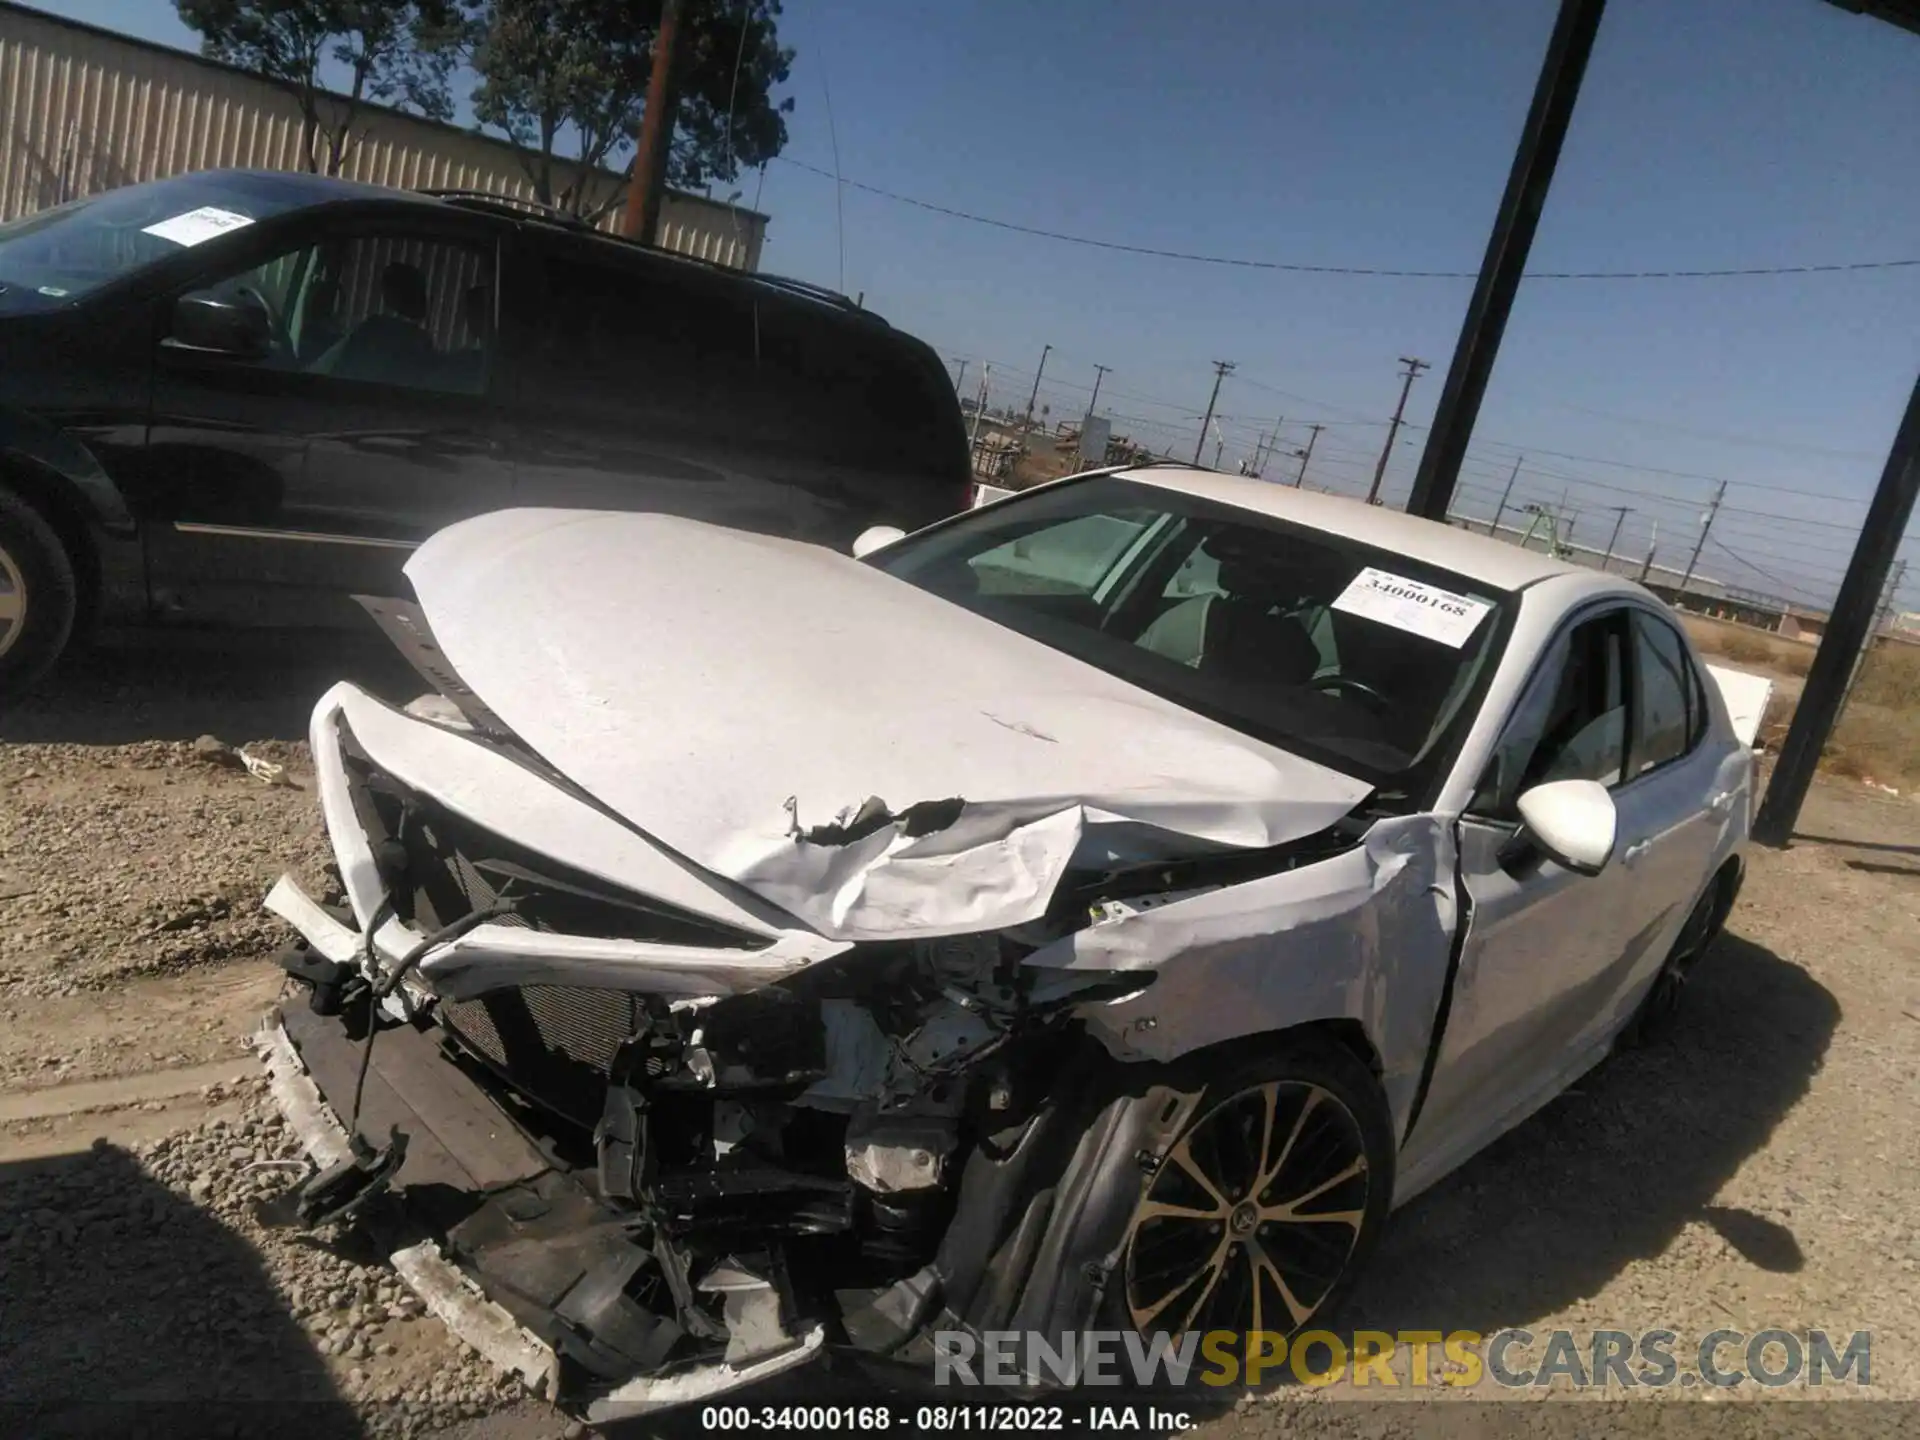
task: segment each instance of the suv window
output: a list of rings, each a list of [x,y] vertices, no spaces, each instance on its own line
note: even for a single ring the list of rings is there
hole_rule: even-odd
[[[1473,808],[1486,813],[1509,816],[1520,794],[1535,785],[1563,779],[1591,779],[1613,788],[1624,778],[1627,730],[1626,613],[1615,611],[1585,621],[1557,638],[1521,700],[1498,743]]]
[[[711,286],[669,283],[638,264],[623,264],[568,250],[553,250],[542,256],[546,303],[536,351],[539,363],[528,367],[529,400],[536,406],[552,404],[577,413],[582,407],[630,416],[635,410],[694,421],[702,416],[716,373],[723,373],[726,361],[750,357],[751,336],[748,322],[713,301]]]
[[[204,287],[233,298],[251,297],[266,306],[273,333],[273,349],[262,365],[286,371],[368,383],[474,395],[484,393],[493,345],[494,279],[491,258],[483,249],[462,243],[409,235],[338,237],[288,252]]]
[[[1685,755],[1701,734],[1705,719],[1700,683],[1682,640],[1672,626],[1645,612],[1634,613],[1636,695],[1634,737],[1628,772],[1635,776]]]

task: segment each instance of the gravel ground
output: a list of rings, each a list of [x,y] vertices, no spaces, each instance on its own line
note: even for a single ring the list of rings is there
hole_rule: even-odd
[[[252,1204],[287,1183],[292,1146],[251,1081],[241,1043],[277,983],[266,957],[282,938],[257,901],[283,868],[320,884],[323,853],[311,789],[266,784],[193,743],[203,733],[281,765],[304,787],[304,717],[313,697],[341,672],[403,700],[419,687],[378,656],[268,652],[248,666],[190,653],[102,657],[74,668],[47,694],[0,717],[0,1358],[0,1413],[32,1415],[10,1433],[128,1433],[129,1401],[158,1433],[259,1433],[257,1406],[302,1401],[297,1433],[457,1435],[472,1440],[547,1440],[567,1422],[518,1396],[405,1299],[373,1258],[260,1225]],[[1908,1404],[1758,1405],[1759,1389],[1659,1391],[1732,1405],[1401,1406],[1353,1403],[1351,1387],[1289,1391],[1213,1421],[1220,1437],[1309,1430],[1334,1435],[1497,1433],[1503,1424],[1592,1436],[1714,1426],[1757,1436],[1908,1431],[1920,1415],[1920,1140],[1911,1120],[1920,1067],[1920,805],[1848,784],[1820,785],[1792,850],[1759,853],[1727,939],[1700,972],[1672,1039],[1614,1061],[1399,1215],[1344,1325],[1384,1329],[1612,1328],[1873,1330],[1873,1394]]]

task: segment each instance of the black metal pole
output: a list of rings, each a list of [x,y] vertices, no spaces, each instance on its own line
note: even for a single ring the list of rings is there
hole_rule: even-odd
[[[1817,652],[1753,828],[1754,840],[1781,847],[1790,839],[1825,743],[1837,719],[1855,659],[1869,636],[1881,594],[1920,491],[1920,379],[1916,382]]]
[[[1490,240],[1422,456],[1407,507],[1409,512],[1442,522],[1447,518],[1462,463],[1529,253],[1605,5],[1605,0],[1561,0],[1560,8]]]

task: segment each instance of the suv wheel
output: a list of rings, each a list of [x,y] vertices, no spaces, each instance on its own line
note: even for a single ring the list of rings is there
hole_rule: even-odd
[[[0,486],[0,696],[14,696],[27,688],[56,661],[70,638],[77,611],[77,590],[73,566],[57,535],[36,510],[12,492]]]

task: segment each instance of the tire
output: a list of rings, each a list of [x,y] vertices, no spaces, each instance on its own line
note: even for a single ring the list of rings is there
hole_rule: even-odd
[[[16,698],[44,674],[62,654],[72,634],[78,608],[78,591],[72,562],[56,533],[38,511],[10,490],[0,486],[0,700]]]
[[[1287,1337],[1328,1322],[1375,1250],[1391,1207],[1396,1148],[1384,1097],[1374,1076],[1352,1053],[1326,1036],[1308,1032],[1241,1049],[1212,1068],[1177,1140],[1150,1174],[1117,1242],[1122,1247],[1103,1300],[1103,1324],[1140,1333],[1230,1330],[1241,1336],[1260,1330]],[[1269,1185],[1250,1195],[1252,1170],[1264,1148]]]

